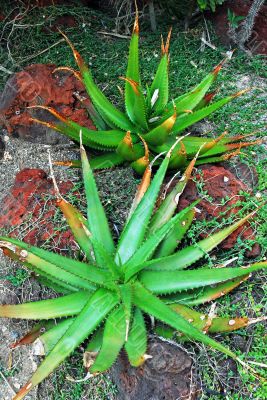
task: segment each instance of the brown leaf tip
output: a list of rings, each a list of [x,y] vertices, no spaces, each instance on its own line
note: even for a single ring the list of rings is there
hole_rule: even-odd
[[[133,33],[139,35],[139,22],[138,9],[136,12],[136,15],[133,29]]]
[[[82,72],[85,68],[86,70],[86,67],[83,59],[79,52],[77,50],[73,49],[73,53],[75,60],[77,64],[81,70]]]
[[[216,94],[216,91],[208,93],[204,96],[204,98],[205,102],[209,103],[213,98]]]
[[[213,73],[215,76],[218,75],[218,74],[222,68],[223,64],[223,62],[222,62],[216,66],[213,71]]]
[[[139,134],[138,135],[143,143],[145,150],[145,152],[144,159],[149,162],[149,149],[147,144],[143,137]]]
[[[131,131],[127,131],[125,136],[124,137],[123,142],[130,147],[133,148],[133,144],[131,135]]]
[[[20,400],[24,398],[26,394],[30,391],[33,385],[32,382],[29,382],[23,387],[22,388],[13,399],[14,400]]]
[[[72,73],[78,80],[82,81],[82,76],[80,72],[69,67],[62,66],[60,67],[55,68],[52,72],[52,74],[54,74],[59,71],[66,71]]]
[[[251,88],[248,88],[241,90],[231,96],[234,98],[238,97],[246,93],[251,90]]]
[[[166,44],[164,45],[163,39],[161,36],[161,47],[162,55],[167,54],[168,54],[169,50],[171,36],[172,30],[172,26],[169,30],[168,35],[166,40]]]
[[[132,88],[135,94],[139,96],[140,94],[139,87],[139,83],[132,79],[126,77],[120,76],[119,79],[123,80],[131,85]]]

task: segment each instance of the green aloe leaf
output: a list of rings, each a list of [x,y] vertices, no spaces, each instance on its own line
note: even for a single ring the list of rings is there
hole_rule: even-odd
[[[145,141],[149,144],[154,146],[158,146],[163,144],[165,143],[168,136],[173,129],[173,127],[175,123],[177,114],[176,115],[176,110],[174,110],[173,114],[159,125],[153,129],[147,132],[143,137]]]
[[[126,336],[126,324],[124,308],[121,304],[109,315],[105,323],[102,344],[99,352],[94,363],[90,369],[92,373],[102,372],[108,369],[115,361],[120,351],[124,344]]]
[[[173,294],[165,297],[164,296],[163,301],[167,304],[178,303],[185,304],[191,306],[202,304],[209,302],[223,296],[233,290],[243,282],[248,279],[249,275],[248,273],[247,275],[236,278],[216,285],[208,286]]]
[[[180,221],[181,217],[178,213],[164,225],[160,228],[153,234],[149,236],[135,253],[127,262],[124,266],[125,270],[125,278],[126,280],[133,276],[136,272],[135,273],[135,268],[147,260],[150,259],[154,252],[157,247],[171,230],[176,226],[177,222]]]
[[[124,263],[133,255],[136,250],[141,244],[143,240],[145,235],[146,227],[151,217],[156,200],[159,192],[160,186],[162,182],[168,166],[169,160],[170,155],[167,155],[162,163],[155,176],[152,182],[147,190],[146,195],[142,199],[126,224],[120,238],[115,258],[117,263]]]
[[[111,152],[105,154],[94,157],[90,159],[90,165],[92,169],[93,170],[102,169],[113,168],[116,166],[123,164],[125,160],[118,154],[115,152]]]
[[[61,209],[67,221],[76,241],[79,245],[83,251],[86,256],[87,260],[94,261],[93,248],[90,239],[91,234],[89,231],[87,222],[85,218],[79,211],[76,207],[75,207],[61,197],[56,201],[57,206]]]
[[[126,110],[128,110],[128,115],[130,115],[137,127],[139,127],[143,130],[147,130],[148,126],[146,116],[146,112],[147,114],[145,99],[140,84],[132,79],[128,78],[123,78],[126,82],[126,89],[129,87],[129,90],[124,91],[132,96],[127,96],[125,104],[126,104]]]
[[[193,245],[187,247],[177,252],[170,256],[162,258],[152,260],[146,264],[145,268],[151,270],[174,270],[183,269],[191,265],[198,260],[203,257],[209,252],[217,246],[233,232],[238,228],[243,225],[246,221],[254,215],[255,215],[256,210],[246,216],[235,223],[215,233],[207,238],[200,241]]]
[[[18,346],[27,345],[31,344],[45,332],[51,328],[55,326],[55,322],[50,320],[47,321],[43,320],[43,321],[36,324],[28,331],[26,335],[25,335],[10,346],[11,349],[18,347]]]
[[[92,243],[94,248],[97,255],[97,262],[99,267],[109,270],[111,274],[111,279],[117,280],[121,275],[122,273],[115,262],[113,257],[107,252],[103,245],[96,240],[92,239]]]
[[[212,315],[205,314],[191,309],[183,305],[176,305],[174,304],[169,307],[178,314],[190,322],[194,327],[198,329],[204,333],[222,333],[234,331],[239,329],[245,327],[252,322],[248,317],[219,317]],[[176,330],[160,325],[154,330],[160,335],[168,338],[172,338]]]
[[[45,278],[50,278],[58,280],[62,284],[69,284],[74,287],[87,290],[95,290],[95,285],[108,285],[108,287],[113,287],[112,280],[109,276],[108,272],[101,270],[95,266],[80,262],[76,260],[29,245],[16,239],[1,237],[0,247],[6,247],[16,255],[20,257],[20,261],[24,261],[28,268],[35,270],[35,266],[38,273],[42,273]]]
[[[72,353],[79,344],[83,342],[86,337],[97,327],[102,320],[114,307],[118,301],[117,295],[104,289],[98,289],[86,302],[82,310],[51,351],[35,372],[30,380],[19,392],[15,398],[16,400],[20,400],[34,387],[42,381],[67,357]],[[97,309],[97,312],[92,313],[92,309],[96,311]]]
[[[132,308],[132,285],[130,284],[122,284],[124,285],[120,285],[119,290],[123,308],[124,310],[125,317],[126,323],[126,338],[127,336],[131,318]]]
[[[84,182],[85,190],[87,201],[87,219],[90,231],[95,239],[99,242],[102,243],[106,250],[111,254],[115,251],[115,248],[112,236],[108,224],[104,209],[100,200],[95,180],[84,148],[81,145],[81,157],[83,169]]]
[[[194,206],[191,205],[187,211],[184,214],[182,210],[178,215],[179,217],[175,225],[162,241],[158,247],[154,255],[157,258],[164,257],[170,255],[174,252],[178,245],[181,241],[190,227],[193,221],[195,214]]]
[[[137,307],[134,312],[130,331],[128,339],[125,344],[125,348],[131,365],[137,367],[143,364],[145,360],[145,355],[147,347],[147,336],[145,323],[144,318],[141,311]]]
[[[98,113],[96,109],[93,105],[93,104],[89,102],[86,107],[88,111],[89,115],[93,122],[95,126],[96,126],[98,130],[106,130],[106,125],[105,121],[101,118],[100,114]]]
[[[137,137],[132,135],[130,131],[127,131],[124,137],[117,147],[116,152],[127,161],[134,161],[143,156],[144,154],[144,149],[142,143],[137,143],[136,145]]]
[[[38,281],[42,283],[46,286],[54,290],[59,293],[66,294],[67,294],[78,291],[78,290],[77,286],[75,286],[67,282],[63,281],[57,277],[50,275],[48,275],[46,271],[40,269],[40,271],[35,265],[34,268],[31,264],[24,262],[23,264],[30,270],[34,270],[35,276]],[[8,248],[6,247],[2,247],[3,251],[4,254],[13,260],[19,262],[20,258],[18,254],[16,254]],[[5,242],[1,245],[9,246],[8,242]]]
[[[103,339],[103,328],[102,326],[96,330],[91,337],[89,342],[86,348],[85,352],[93,353],[97,353],[99,352],[102,345]]]
[[[239,143],[225,143],[227,144],[221,143],[217,143],[212,147],[205,152],[205,154],[201,155],[198,161],[202,161],[202,158],[208,158],[215,157],[221,154],[232,151],[237,151],[237,154],[241,149],[242,148],[258,144],[262,143],[261,142],[260,140],[256,140],[256,141],[245,142]]]
[[[51,328],[41,335],[39,339],[34,343],[34,351],[36,355],[48,355],[67,330],[73,323],[75,320],[75,318],[68,318],[61,321],[57,321],[52,328]]]
[[[84,84],[89,96],[101,117],[102,117],[106,123],[108,121],[111,125],[115,125],[123,130],[129,130],[133,127],[131,123],[124,113],[118,110],[107,98],[98,87],[95,83],[89,70],[81,56],[74,48],[72,44],[65,35],[63,35],[72,49],[76,62],[80,70],[82,78]]]
[[[146,116],[146,104],[144,96],[142,90],[139,69],[139,49],[138,51],[139,33],[138,14],[137,12],[132,35],[129,48],[129,53],[127,69],[125,81],[125,108],[128,116],[133,123],[140,127],[144,129],[148,128]]]
[[[171,191],[164,199],[157,210],[154,214],[151,220],[149,227],[149,232],[150,234],[156,231],[160,227],[168,221],[173,215],[179,203],[180,196],[181,196],[185,188],[187,183],[191,177],[192,171],[196,161],[195,157],[190,163],[182,176],[175,186]],[[196,205],[196,202],[192,206]]]
[[[153,316],[157,319],[169,325],[185,335],[188,339],[195,340],[202,342],[207,345],[226,354],[235,359],[236,355],[226,347],[210,338],[194,327],[186,320],[182,317],[172,310],[159,299],[139,284],[136,284],[134,290],[134,297],[133,301],[140,309]]]
[[[218,73],[220,70],[222,65],[220,63],[213,71],[203,78],[199,85],[198,85],[190,92],[185,96],[179,99],[175,100],[174,101],[178,112],[181,113],[185,110],[190,110],[192,111],[200,102],[204,97],[210,87],[217,77]]]
[[[165,46],[162,40],[162,56],[159,64],[153,81],[149,91],[151,95],[150,102],[150,106],[156,115],[160,114],[164,109],[168,101],[169,93],[169,79],[168,75],[169,63],[169,55],[168,55],[171,32],[170,29]],[[151,104],[151,102],[153,95],[156,96],[155,103]]]
[[[205,268],[197,270],[177,271],[143,271],[140,275],[140,282],[148,289],[154,293],[161,294],[173,293],[175,292],[213,285],[220,283],[239,277],[244,277],[248,274],[267,267],[267,262],[259,262],[261,263],[256,263],[250,266],[237,268]]]
[[[51,107],[36,105],[28,108],[37,108],[45,110],[51,113],[55,117],[57,118],[59,122],[52,123],[32,118],[32,121],[35,122],[40,123],[66,135],[71,139],[78,142],[80,141],[80,133],[82,130],[83,139],[83,143],[87,146],[91,147],[95,149],[105,150],[109,150],[111,148],[116,148],[122,139],[124,135],[123,131],[117,129],[105,130],[100,130],[96,131],[80,125],[72,120],[67,119],[64,115],[60,114],[57,110]]]
[[[57,298],[49,300],[44,300],[15,305],[0,305],[0,317],[11,318],[28,319],[32,319],[36,320],[56,318],[76,315],[80,312],[86,303],[91,294],[90,292],[83,291],[71,294]]]
[[[234,99],[244,93],[242,92],[238,92],[238,93],[228,96],[216,102],[201,109],[191,113],[187,113],[183,114],[178,117],[177,118],[172,130],[173,135],[183,131],[188,127],[201,120],[222,107]]]

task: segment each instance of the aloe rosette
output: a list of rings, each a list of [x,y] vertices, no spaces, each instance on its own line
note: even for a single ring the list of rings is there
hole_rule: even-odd
[[[121,77],[125,82],[124,98],[125,102],[125,112],[114,106],[94,82],[91,72],[80,55],[75,49],[67,37],[63,34],[73,51],[74,56],[80,71],[74,71],[67,67],[60,67],[55,70],[71,70],[83,84],[93,104],[86,106],[90,116],[98,130],[96,131],[83,127],[61,115],[58,111],[50,107],[36,106],[47,110],[57,118],[59,122],[53,123],[32,118],[33,121],[44,124],[66,135],[74,140],[79,141],[79,133],[82,129],[84,145],[104,153],[91,160],[91,168],[108,168],[128,161],[136,171],[141,174],[154,156],[164,151],[168,151],[183,131],[222,107],[245,92],[247,90],[240,91],[214,102],[212,101],[216,92],[210,90],[224,62],[215,67],[194,89],[172,100],[169,95],[169,55],[170,31],[166,43],[161,45],[162,56],[153,81],[151,85],[146,85],[144,90],[140,79],[138,45],[139,39],[138,14],[134,26],[129,51],[128,65],[125,77]],[[256,142],[241,142],[247,135],[230,137],[223,134],[215,138],[188,136],[178,143],[173,152],[169,165],[170,169],[183,169],[194,157],[200,146],[203,145],[197,163],[200,164],[225,160],[239,152],[242,147],[247,146]],[[65,165],[80,166],[79,162],[70,161],[61,163]],[[147,144],[151,154],[146,153],[142,143],[143,138]]]
[[[67,257],[35,247],[13,238],[0,237],[0,246],[5,255],[21,262],[34,273],[37,279],[60,294],[57,298],[14,305],[0,305],[0,317],[38,320],[38,324],[12,347],[34,342],[42,354],[46,356],[32,377],[13,399],[22,399],[29,391],[43,380],[81,344],[85,342],[87,358],[88,376],[104,372],[113,364],[121,350],[125,350],[132,366],[140,366],[147,358],[147,346],[146,315],[154,316],[158,333],[166,335],[166,324],[171,329],[180,333],[183,338],[201,342],[243,363],[231,350],[210,337],[207,333],[232,331],[254,322],[248,318],[224,317],[215,317],[200,314],[190,307],[216,299],[228,293],[249,277],[251,273],[267,267],[266,261],[242,267],[224,267],[210,268],[205,265],[201,267],[196,262],[202,259],[229,235],[253,216],[254,212],[193,245],[177,250],[177,246],[188,230],[194,218],[196,202],[176,214],[176,208],[181,194],[190,176],[196,161],[196,156],[190,163],[181,179],[155,210],[155,206],[164,177],[171,160],[171,150],[163,159],[153,179],[151,177],[151,163],[146,169],[119,240],[115,243],[100,199],[92,170],[85,151],[81,145],[81,157],[87,206],[87,219],[56,190],[57,204],[67,221],[82,252],[82,260]]]

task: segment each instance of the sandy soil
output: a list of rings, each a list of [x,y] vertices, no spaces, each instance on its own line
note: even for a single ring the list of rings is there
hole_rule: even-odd
[[[38,144],[27,142],[20,139],[10,138],[3,130],[2,135],[5,146],[4,156],[0,162],[0,185],[1,189],[0,198],[0,202],[2,201],[12,185],[16,174],[20,169],[27,168],[41,168],[48,172],[48,158],[47,151],[50,151],[52,159],[56,160],[72,158],[76,158],[78,154],[77,148],[73,143],[57,145]],[[0,388],[0,398],[4,400],[10,400],[18,389],[24,384],[27,377],[30,377],[36,368],[38,360],[32,353],[30,347],[22,347],[11,351],[8,346],[26,332],[31,323],[4,319],[0,319],[0,373],[2,380]],[[43,297],[47,297],[48,294],[39,284],[32,280],[26,280],[22,286],[17,288],[6,282],[0,280],[0,304],[24,302],[28,300],[36,300]],[[1,254],[0,256],[1,274],[6,275],[12,273],[18,267],[16,263],[10,261]],[[55,167],[55,173],[57,180],[62,180],[70,177],[64,168],[59,168]],[[37,399],[36,391],[33,390],[31,395],[27,396],[27,400],[32,400]],[[73,169],[74,178],[78,176],[78,172]]]

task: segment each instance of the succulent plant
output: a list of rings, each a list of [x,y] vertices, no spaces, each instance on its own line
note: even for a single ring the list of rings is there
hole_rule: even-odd
[[[144,90],[141,83],[139,68],[139,57],[138,50],[139,34],[138,15],[137,15],[130,44],[126,77],[121,77],[125,82],[124,98],[125,102],[125,113],[113,105],[95,83],[88,67],[67,37],[63,34],[73,51],[80,73],[67,67],[60,67],[55,70],[71,70],[84,85],[92,102],[87,108],[90,115],[98,131],[91,130],[68,119],[51,107],[35,106],[47,110],[57,118],[58,122],[54,123],[42,121],[32,117],[32,121],[44,124],[68,136],[74,140],[79,141],[79,133],[82,129],[84,145],[105,153],[91,160],[91,168],[106,168],[124,163],[129,162],[138,173],[142,174],[149,163],[154,156],[164,151],[168,151],[175,142],[177,137],[187,128],[206,117],[245,92],[247,90],[243,90],[212,103],[215,92],[208,92],[223,65],[224,61],[218,65],[192,90],[170,101],[169,97],[169,49],[171,30],[165,43],[161,44],[162,56],[153,81],[150,86],[146,85]],[[186,136],[177,145],[172,154],[169,169],[182,169],[193,159],[200,146],[202,146],[197,163],[215,162],[224,160],[239,152],[240,148],[256,142],[238,142],[246,136],[226,137],[226,133],[214,138]],[[79,162],[71,161],[63,163],[63,165],[79,165]],[[142,139],[148,146],[143,146]]]
[[[145,319],[146,314],[179,332],[188,339],[202,342],[244,364],[232,351],[206,334],[208,332],[230,331],[247,325],[253,322],[247,318],[221,318],[203,317],[189,307],[219,298],[235,288],[255,271],[267,267],[267,262],[259,262],[248,266],[231,268],[223,266],[211,268],[196,263],[251,217],[255,211],[229,226],[194,244],[177,251],[177,245],[185,235],[194,218],[196,202],[179,212],[175,212],[181,194],[190,176],[196,161],[196,157],[191,161],[184,174],[169,194],[162,197],[155,212],[155,206],[163,180],[171,159],[171,153],[176,143],[162,161],[153,179],[151,179],[151,164],[146,168],[124,228],[117,243],[115,243],[100,199],[92,170],[83,146],[81,144],[81,158],[87,206],[87,219],[72,205],[61,196],[56,186],[57,204],[67,221],[82,252],[83,259],[71,258],[32,246],[14,238],[0,237],[0,247],[6,255],[23,263],[44,284],[62,295],[56,298],[15,305],[0,305],[0,317],[36,320],[41,320],[27,335],[11,347],[33,342],[46,357],[28,382],[13,399],[19,400],[44,379],[82,343],[88,341],[85,358],[89,376],[106,371],[115,361],[120,351],[124,348],[132,365],[139,366],[147,359],[147,335]]]

